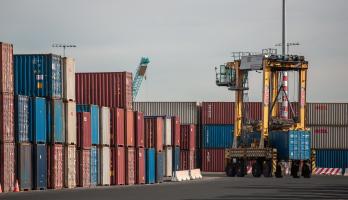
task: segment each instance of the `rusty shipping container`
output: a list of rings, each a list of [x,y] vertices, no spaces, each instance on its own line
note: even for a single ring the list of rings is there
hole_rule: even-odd
[[[348,126],[348,103],[307,103],[307,110],[306,117],[308,126],[309,125],[333,126]]]
[[[53,144],[48,147],[49,149],[48,160],[49,158],[48,177],[48,188],[55,189],[59,189],[63,188],[64,179],[63,175],[64,167],[64,155],[63,157],[64,151],[64,146],[61,144]]]
[[[180,128],[180,134],[181,134],[180,138],[181,142],[180,143],[180,148],[186,150],[195,150],[196,143],[195,145],[196,137],[196,126],[192,124],[188,125],[181,125]]]
[[[157,152],[158,151],[162,151],[163,149],[163,140],[164,126],[164,122],[162,117],[144,117],[145,127],[145,147],[148,148],[155,148]]]
[[[12,94],[0,93],[0,142],[5,143],[10,143],[14,142],[14,95]]]
[[[143,148],[137,148],[136,151],[136,176],[135,178],[136,184],[145,184],[145,149]]]
[[[3,191],[6,192],[13,191],[15,183],[15,143],[0,143],[0,181],[2,188]]]
[[[138,148],[140,147],[144,147],[144,114],[142,112],[138,112],[138,111],[134,113],[135,132],[136,147]]]
[[[125,114],[124,109],[118,108],[110,108],[110,115],[111,119],[110,128],[111,129],[110,134],[110,145],[113,146],[124,146],[125,142]]]
[[[75,60],[72,58],[65,57],[62,59],[63,65],[62,64],[63,72],[63,99],[66,101],[75,101]]]
[[[76,178],[77,186],[84,187],[89,187],[90,185],[90,166],[91,150],[89,149],[87,150],[83,149],[79,149],[81,150],[77,150],[76,157],[77,155],[76,161],[77,159],[76,170]]]
[[[208,124],[233,124],[234,122],[234,103],[232,102],[202,102],[202,123],[203,125]]]
[[[101,106],[111,107],[115,108],[119,107],[120,108],[132,109],[132,73],[128,72],[107,72],[103,73],[75,73],[76,83],[76,99],[77,103],[84,104],[95,104]]]
[[[180,170],[185,170],[194,169],[195,167],[195,150],[180,150]]]
[[[348,149],[348,126],[345,127],[341,126],[309,126],[309,127],[311,131],[311,147],[315,149]]]
[[[182,124],[198,124],[199,120],[198,113],[198,103],[196,102],[134,102],[133,104],[134,110],[138,111],[143,112],[145,116],[177,116],[179,117]]]
[[[136,152],[134,147],[127,147],[126,150],[126,170],[125,168],[126,174],[126,185],[131,185],[135,184],[135,156]]]
[[[91,122],[90,113],[86,112],[80,112],[82,113],[77,113],[77,142],[78,148],[89,149],[91,148]]]
[[[68,188],[72,188],[76,187],[76,145],[66,145],[64,149],[65,149],[64,156],[64,187]]]
[[[133,147],[135,146],[135,142],[134,125],[134,112],[131,110],[126,110],[125,113],[125,146]]]
[[[114,185],[124,185],[125,183],[125,147],[111,147],[111,153],[110,157],[111,165],[110,163],[111,169],[111,184]]]
[[[180,133],[180,121],[179,117],[175,116],[173,117],[172,118],[172,138],[173,146],[180,146],[180,138],[181,140]]]
[[[225,166],[225,149],[202,149],[202,171],[207,172],[224,172]]]
[[[0,73],[0,92],[3,93],[8,93],[13,94],[14,90],[14,86],[13,57],[13,45],[11,44],[4,43],[0,42],[0,66],[1,64]]]

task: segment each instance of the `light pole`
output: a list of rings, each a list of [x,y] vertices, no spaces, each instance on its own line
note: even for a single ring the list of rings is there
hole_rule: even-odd
[[[52,44],[52,47],[57,48],[63,48],[63,55],[65,58],[65,52],[66,48],[76,48],[77,46],[76,45],[68,44],[59,44],[56,43]]]

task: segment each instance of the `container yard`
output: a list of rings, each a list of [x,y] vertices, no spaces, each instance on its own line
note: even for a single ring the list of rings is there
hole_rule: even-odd
[[[86,4],[80,0],[47,3],[31,0],[25,3],[13,2],[1,2],[0,18],[0,199],[169,199],[348,199],[348,93],[344,91],[346,69],[344,57],[347,53],[345,40],[348,15],[344,9],[348,3],[338,0],[333,2],[270,0],[248,4],[241,0],[216,2],[206,1],[147,2],[137,6],[127,2],[92,2]],[[76,5],[84,4],[88,13]],[[52,41],[69,41],[72,43],[57,43]],[[326,17],[318,10],[327,11]],[[40,8],[51,8],[50,12]]]

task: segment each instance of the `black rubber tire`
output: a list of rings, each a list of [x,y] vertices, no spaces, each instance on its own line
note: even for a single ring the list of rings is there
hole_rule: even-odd
[[[264,177],[272,177],[272,162],[270,161],[265,161],[267,162],[263,163],[263,168],[262,172]]]
[[[280,163],[278,163],[276,167],[275,177],[278,178],[282,178],[283,177],[282,173],[282,169]]]
[[[236,172],[234,164],[228,164],[226,167],[225,171],[227,176],[230,177],[234,177],[236,174]]]
[[[255,162],[252,166],[252,173],[253,177],[260,177],[261,175],[261,166],[259,162]]]
[[[299,168],[299,164],[295,163],[297,164],[292,164],[291,170],[291,174],[293,178],[300,178],[299,174],[298,176]]]
[[[302,176],[305,178],[311,178],[311,173],[310,166],[306,163],[305,162],[302,168]]]
[[[239,177],[244,177],[246,173],[245,172],[245,166],[244,161],[239,161],[237,165],[236,166],[236,173],[238,174],[235,174]]]

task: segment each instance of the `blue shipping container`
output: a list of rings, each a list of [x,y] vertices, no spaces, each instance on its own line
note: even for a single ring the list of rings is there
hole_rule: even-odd
[[[173,165],[172,167],[173,171],[177,171],[180,170],[180,147],[174,147],[173,150]]]
[[[61,57],[57,55],[49,54],[35,54],[31,55],[14,55],[14,69],[15,95],[21,95],[42,97],[57,98],[62,98],[62,76]]]
[[[319,149],[321,150],[316,150],[316,167],[319,168],[348,168],[348,150],[342,150],[324,149]]]
[[[38,190],[47,188],[47,151],[46,144],[38,144],[34,145],[34,160],[33,158],[34,166],[34,189]]]
[[[29,122],[30,132],[29,134],[31,138],[31,141],[35,143],[46,143],[47,139],[46,137],[47,131],[47,120],[46,104],[46,100],[45,98],[37,97],[31,97],[30,100],[29,111],[30,115]]]
[[[98,145],[99,143],[99,107],[96,105],[92,105],[78,104],[76,107],[77,112],[90,112],[91,114],[91,138],[92,136],[91,140],[92,144]]]
[[[202,129],[202,147],[205,148],[228,148],[232,146],[233,140],[233,136],[234,126],[232,125],[204,125]]]
[[[29,132],[29,106],[29,97],[27,96],[18,95],[15,99],[15,129],[16,141],[17,143],[24,142],[30,142],[32,138],[30,137]]]
[[[64,122],[64,118],[63,101],[60,99],[56,99],[52,100],[49,100],[47,108],[48,112],[48,120],[47,120],[49,125],[48,132],[48,140],[52,143],[64,143],[65,141]]]
[[[164,165],[164,156],[163,152],[156,152],[156,183],[161,183],[163,182],[163,178],[164,174],[163,175]]]
[[[91,149],[90,167],[90,171],[91,185],[95,185],[94,186],[98,184],[100,176],[99,175],[99,151],[97,147],[96,146],[92,146]]]
[[[269,140],[270,146],[277,149],[279,159],[282,160],[309,160],[310,158],[310,154],[311,150],[310,145],[311,144],[310,137],[311,134],[310,131],[303,131],[292,130],[288,131],[273,131],[269,133]]]
[[[146,174],[145,172],[146,179],[145,177],[146,184],[150,184],[155,183],[155,162],[155,149],[153,148],[148,148],[150,149],[146,149],[145,159],[146,161]]]
[[[20,190],[31,190],[33,185],[33,179],[32,172],[33,174],[32,155],[32,144],[30,143],[20,143],[18,144],[17,155],[17,171],[16,173],[19,184]]]

